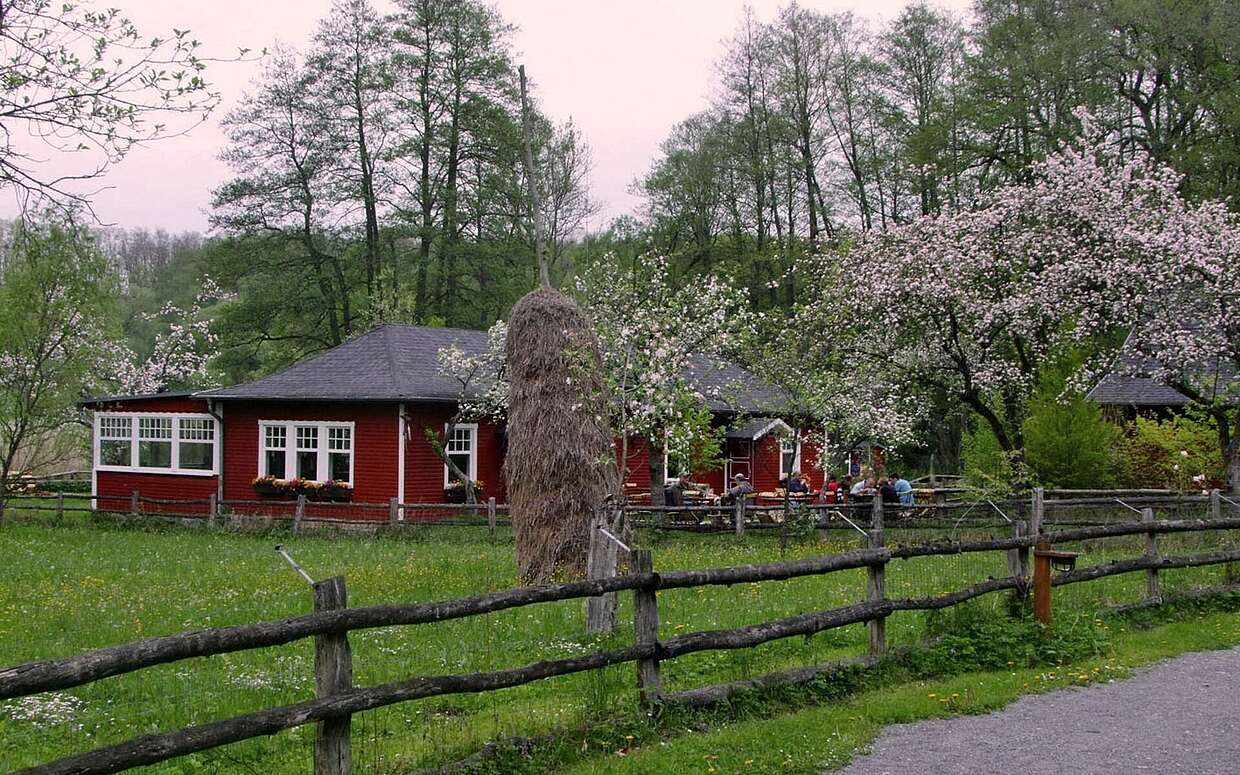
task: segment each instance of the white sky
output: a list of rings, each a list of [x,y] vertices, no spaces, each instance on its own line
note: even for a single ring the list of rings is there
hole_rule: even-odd
[[[708,105],[715,64],[740,22],[745,0],[498,0],[494,3],[507,21],[519,27],[513,39],[516,62],[525,64],[543,108],[556,122],[572,117],[593,148],[592,194],[604,203],[604,212],[591,227],[600,227],[616,215],[635,211],[641,202],[628,191],[634,179],[646,170],[672,125]],[[104,181],[110,188],[94,196],[96,212],[106,223],[173,230],[206,230],[210,191],[226,179],[229,170],[215,158],[224,141],[218,123],[260,69],[257,62],[213,64],[205,74],[224,99],[214,115],[187,135],[134,150]],[[231,56],[242,46],[256,51],[280,41],[303,50],[331,0],[97,0],[95,5],[120,7],[147,37],[186,27],[202,42],[204,55]],[[907,0],[802,0],[802,6],[831,11],[851,10],[876,22],[892,18]],[[787,0],[748,0],[760,20],[770,20]],[[934,4],[964,12],[968,0],[940,0]],[[0,214],[12,214],[10,198],[0,195]]]

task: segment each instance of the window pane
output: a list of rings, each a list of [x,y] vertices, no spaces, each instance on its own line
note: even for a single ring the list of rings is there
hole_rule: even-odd
[[[182,418],[179,423],[180,439],[184,441],[214,441],[214,421],[210,419],[194,418]]]
[[[127,440],[130,438],[132,429],[132,420],[128,417],[109,417],[105,416],[100,418],[100,439],[106,439]]]
[[[309,451],[299,450],[296,455],[297,467],[297,476],[303,479],[314,480],[318,479],[317,467],[318,457],[317,451]]]
[[[286,428],[283,426],[265,426],[265,447],[272,449],[283,449],[286,445]]]
[[[214,448],[212,444],[181,442],[179,452],[179,465],[180,469],[197,470],[213,470],[213,454]]]
[[[461,472],[468,476],[470,472],[470,454],[455,454],[448,454],[449,458]],[[450,481],[459,479],[449,468],[448,476]]]
[[[132,466],[130,440],[127,438],[123,440],[111,440],[103,439],[100,443],[100,461],[101,465],[120,466]]]
[[[347,427],[330,427],[328,430],[328,449],[332,451],[347,451],[351,450],[351,441],[352,429]]]
[[[172,440],[172,417],[144,417],[139,419],[138,435],[140,440]]]
[[[346,453],[333,452],[329,454],[329,468],[330,466],[329,478],[332,480],[345,482],[350,481],[350,455]]]
[[[139,441],[139,466],[149,468],[171,468],[171,459],[172,445],[170,441]]]
[[[285,478],[286,474],[285,465],[285,453],[282,449],[274,450],[270,449],[265,452],[266,466],[266,474],[271,475],[277,478]]]
[[[314,426],[298,426],[296,429],[297,450],[318,450],[318,428]]]

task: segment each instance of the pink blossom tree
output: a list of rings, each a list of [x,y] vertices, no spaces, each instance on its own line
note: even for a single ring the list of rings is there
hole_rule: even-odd
[[[1104,342],[1104,335],[1128,331],[1129,358],[1107,349],[1076,378],[1077,385],[1087,384],[1105,366],[1143,374],[1174,387],[1214,418],[1233,487],[1240,487],[1240,376],[1240,223],[1222,202],[1187,203],[1179,194],[1180,175],[1141,157],[1121,163],[1102,138],[1091,137],[1092,122],[1081,114],[1087,140],[1060,150],[1032,169],[1029,184],[1010,184],[994,191],[972,211],[923,219],[864,238],[839,261],[818,255],[805,263],[833,292],[817,298],[811,306],[816,318],[833,325],[852,361],[912,390],[939,390],[961,402],[991,428],[1002,449],[1018,459],[1023,448],[1021,428],[1025,403],[1044,365],[1062,346]]]

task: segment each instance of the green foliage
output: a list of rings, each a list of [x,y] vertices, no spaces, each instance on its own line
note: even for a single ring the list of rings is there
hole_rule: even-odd
[[[1129,487],[1164,487],[1181,490],[1204,489],[1205,485],[1221,482],[1226,478],[1215,425],[1190,413],[1165,419],[1138,417],[1126,427],[1118,445],[1122,482]],[[1204,475],[1204,481],[1193,479]]]
[[[974,428],[963,432],[961,446],[962,471],[965,478],[972,487],[984,492],[994,494],[1005,494],[1013,488],[1015,467],[1012,456],[1004,451],[990,426],[984,423],[977,422]]]
[[[1027,417],[1023,424],[1026,460],[1035,483],[1048,487],[1083,488],[1109,487],[1115,484],[1115,447],[1119,435],[1115,427],[1106,421],[1099,406],[1078,393],[1064,394],[1064,387],[1070,368],[1062,364],[1057,368],[1052,368],[1029,403]]]
[[[0,283],[0,478],[7,477],[18,451],[49,437],[76,420],[73,403],[102,384],[104,377],[114,376],[118,364],[108,340],[115,331],[115,279],[88,232],[73,222],[46,215],[41,222],[22,225],[16,231]]]

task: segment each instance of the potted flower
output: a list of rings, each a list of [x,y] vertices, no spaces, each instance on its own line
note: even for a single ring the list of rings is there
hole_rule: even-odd
[[[351,501],[353,492],[352,484],[346,481],[332,480],[328,480],[323,482],[319,492],[323,500],[340,502]]]
[[[445,500],[449,503],[466,503],[466,489],[464,480],[452,480],[445,488]],[[473,480],[473,485],[475,500],[481,500],[483,497],[483,482],[480,480]]]

